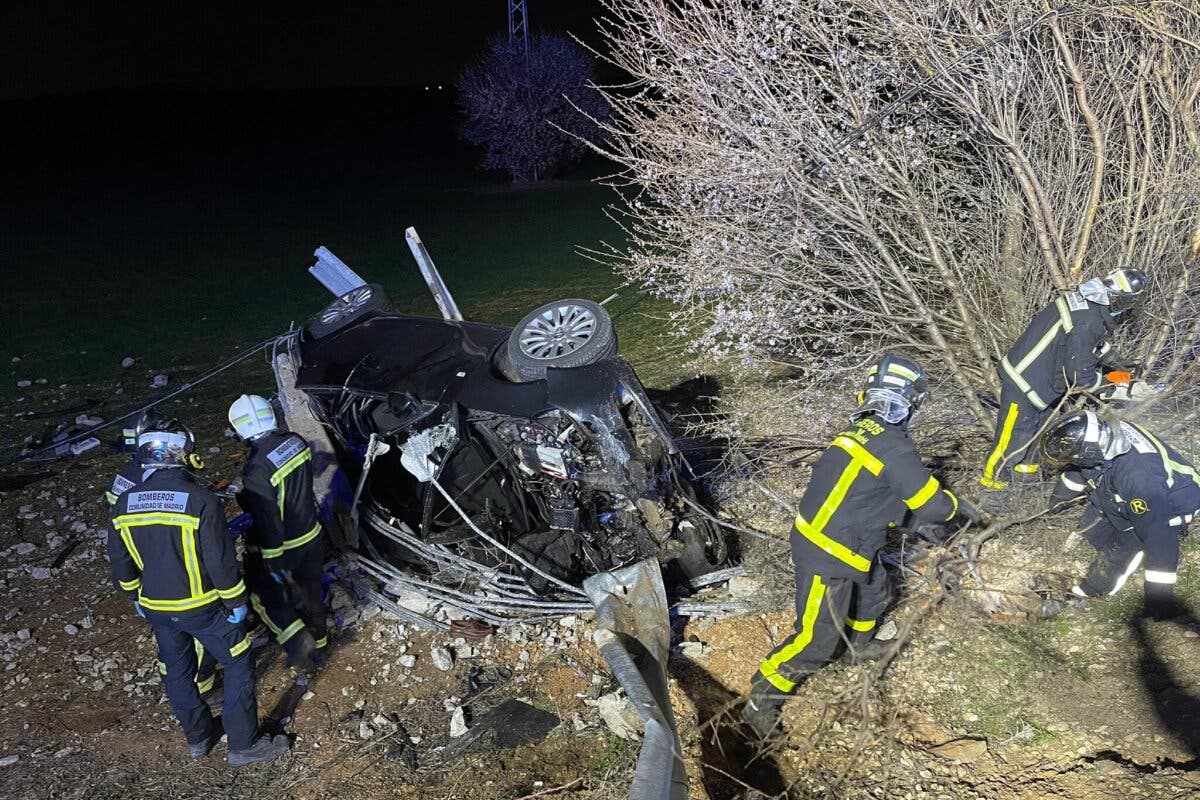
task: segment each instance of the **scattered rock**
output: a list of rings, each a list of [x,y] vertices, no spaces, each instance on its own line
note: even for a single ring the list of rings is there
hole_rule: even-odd
[[[467,733],[469,729],[466,723],[464,710],[460,705],[454,709],[451,719],[450,726],[450,738],[457,738]]]
[[[68,635],[73,636],[79,633],[79,629],[76,625],[72,624],[66,624],[64,627],[64,632]]]
[[[79,623],[82,628],[86,630],[91,629],[94,625],[94,620],[91,615],[87,615]]]
[[[0,758],[0,768],[8,767],[17,763],[20,757],[16,754],[11,754]]]
[[[163,374],[158,374],[153,377],[151,385],[152,388],[163,388],[168,385],[169,379],[167,375]]]
[[[454,662],[452,654],[447,648],[441,647],[435,647],[431,649],[431,657],[433,665],[442,672],[450,671],[453,667]]]
[[[738,575],[730,579],[728,583],[728,590],[731,597],[735,599],[750,600],[760,597],[763,591],[761,582],[754,578],[743,575]]]
[[[21,380],[16,383],[18,388],[29,388],[33,383],[29,380]]]
[[[944,759],[957,761],[961,763],[970,763],[980,758],[988,752],[987,741],[982,739],[963,738],[949,741],[931,748],[931,752]]]
[[[14,550],[17,555],[22,556],[28,555],[36,550],[36,545],[29,542],[22,542],[15,545]]]
[[[121,367],[127,369],[133,366],[135,362],[135,358],[126,356],[128,357],[123,358],[121,362]]]
[[[399,661],[400,666],[406,669],[412,669],[415,665],[417,660],[415,655],[407,654],[400,657],[398,661]]]
[[[32,567],[30,570],[31,577],[35,580],[45,580],[52,577],[51,569],[46,567]]]
[[[17,631],[17,638],[22,641],[26,641],[30,639],[32,635],[30,629],[26,628],[23,628]]]
[[[696,659],[704,657],[708,655],[710,650],[703,642],[697,641],[685,641],[679,647],[679,652],[683,657],[691,659]]]
[[[602,719],[613,734],[624,740],[633,740],[641,737],[642,723],[631,701],[620,690],[601,696],[597,702],[597,709]]]
[[[363,740],[367,740],[373,737],[375,732],[366,721],[361,721],[359,725],[358,732],[359,738]]]

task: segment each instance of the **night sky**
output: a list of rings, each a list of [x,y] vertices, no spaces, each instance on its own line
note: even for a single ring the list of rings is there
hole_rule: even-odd
[[[507,32],[506,0],[405,0],[278,5],[247,0],[237,3],[167,0],[157,3],[48,0],[0,2],[0,101],[104,89],[166,86],[199,89],[302,88],[404,86],[451,83],[463,64],[479,51],[490,35]],[[593,20],[602,13],[600,0],[528,0],[531,25],[536,30],[573,32],[591,43],[598,41]]]

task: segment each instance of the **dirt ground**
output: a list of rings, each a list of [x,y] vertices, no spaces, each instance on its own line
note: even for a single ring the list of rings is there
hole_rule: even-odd
[[[417,630],[372,610],[337,634],[329,666],[299,691],[273,643],[258,639],[260,714],[295,736],[291,754],[273,764],[233,772],[224,765],[224,744],[204,761],[191,762],[160,685],[149,630],[109,585],[103,542],[107,514],[101,494],[123,457],[112,454],[81,460],[67,472],[0,495],[0,791],[5,798],[213,797],[364,798],[624,798],[639,742],[617,738],[599,715],[597,699],[618,689],[590,640],[588,618],[503,631],[480,643]],[[784,715],[789,734],[778,750],[758,754],[728,721],[759,659],[791,626],[788,561],[780,541],[761,546],[751,570],[753,614],[675,619],[671,693],[694,798],[985,798],[989,800],[1183,798],[1200,792],[1200,627],[1191,616],[1165,622],[1141,622],[1136,615],[1137,584],[1111,601],[1071,607],[1049,619],[989,616],[980,610],[981,587],[970,579],[924,616],[915,637],[879,678],[870,667],[830,666],[804,684]],[[1063,551],[1062,530],[1016,529],[992,544],[980,569],[985,583],[1054,560],[1067,573],[1087,562],[1084,550]],[[535,729],[547,718],[517,717],[466,746],[452,744],[451,719],[461,705],[468,726],[478,726],[504,700],[520,700],[558,720],[543,739]],[[234,470],[239,448],[221,435],[219,416],[200,417],[197,426],[215,474]],[[773,531],[780,514],[768,500],[746,495],[737,518]],[[1189,551],[1180,588],[1195,610],[1197,555]],[[431,651],[442,646],[454,654],[452,669],[438,670]],[[83,541],[58,568],[50,566],[75,533]],[[43,390],[38,403],[69,402],[67,394]]]

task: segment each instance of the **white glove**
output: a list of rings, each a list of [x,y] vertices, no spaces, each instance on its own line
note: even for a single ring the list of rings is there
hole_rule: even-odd
[[[1153,397],[1157,395],[1160,391],[1155,386],[1144,381],[1133,381],[1129,388],[1129,394],[1132,399],[1145,399]]]

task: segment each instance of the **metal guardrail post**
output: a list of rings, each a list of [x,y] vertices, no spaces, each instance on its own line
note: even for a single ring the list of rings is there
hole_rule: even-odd
[[[666,667],[669,654],[670,632],[667,601],[659,564],[652,558],[621,569],[592,576],[584,582],[584,588],[596,609],[595,642],[644,723],[645,734],[629,794],[630,800],[686,800],[688,785],[669,697]]]

